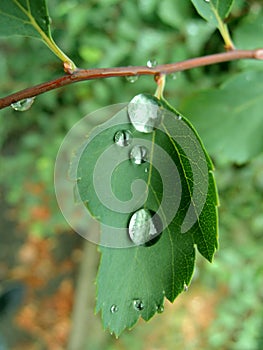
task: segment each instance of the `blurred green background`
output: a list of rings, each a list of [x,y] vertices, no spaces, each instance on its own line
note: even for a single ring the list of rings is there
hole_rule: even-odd
[[[1,192],[0,301],[0,349],[100,350],[135,349],[141,350],[196,349],[259,350],[263,348],[263,262],[261,254],[263,239],[263,151],[244,164],[235,164],[217,152],[211,153],[216,169],[215,173],[220,195],[220,248],[212,265],[198,258],[196,272],[188,292],[180,296],[173,305],[167,303],[163,314],[155,316],[149,323],[141,322],[131,331],[127,331],[117,340],[103,331],[99,315],[94,316],[95,292],[94,281],[99,258],[96,247],[86,242],[70,229],[57,205],[53,183],[54,162],[62,140],[73,125],[84,116],[106,105],[129,101],[134,95],[142,92],[155,93],[155,84],[152,77],[141,77],[132,84],[124,78],[113,78],[79,83],[38,96],[30,110],[22,113],[8,108],[0,111],[0,188]],[[98,1],[56,0],[49,3],[54,39],[79,67],[85,68],[136,65],[145,65],[149,59],[155,59],[161,64],[223,51],[224,46],[219,34],[198,16],[190,1],[159,0],[104,0]],[[61,64],[41,41],[19,37],[11,37],[0,41],[1,96],[56,77],[63,74]],[[184,104],[198,91],[217,87],[226,80],[243,71],[263,71],[263,62],[241,61],[200,68],[168,76],[164,97],[184,115]],[[263,47],[263,6],[261,1],[236,0],[234,7],[228,22],[234,41],[239,49]],[[90,118],[90,128],[103,121]],[[80,301],[84,303],[81,312],[78,305]],[[207,135],[203,132],[202,136],[205,144]]]

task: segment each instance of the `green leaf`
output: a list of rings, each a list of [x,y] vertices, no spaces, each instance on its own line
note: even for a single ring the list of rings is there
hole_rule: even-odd
[[[249,160],[263,151],[263,140],[262,136],[263,124],[262,114],[263,104],[263,87],[262,83],[263,75],[263,71],[252,71],[239,74],[229,80],[218,89],[213,89],[199,92],[185,100],[181,108],[189,117],[196,127],[202,138],[210,154],[218,158],[238,163],[243,163]]]
[[[191,0],[197,11],[201,17],[202,17],[210,23],[216,26],[217,28],[220,24],[220,22],[226,18],[230,12],[233,4],[235,0],[208,0],[210,1],[202,0]]]
[[[184,26],[186,19],[190,17],[191,11],[191,5],[189,2],[185,1],[179,1],[177,2],[173,0],[164,0],[160,2],[159,1],[158,14],[159,16],[163,22],[173,27],[173,28],[180,29]]]
[[[240,48],[250,50],[257,48],[262,47],[263,23],[263,7],[260,11],[252,11],[239,22],[238,25],[233,34],[233,38],[237,48]],[[252,68],[258,69],[263,68],[262,61],[260,60],[241,60],[237,62],[239,67],[247,69]]]
[[[92,215],[101,222],[101,249],[102,257],[97,279],[98,293],[96,311],[101,311],[104,327],[118,335],[126,328],[131,328],[140,316],[147,321],[157,312],[163,312],[164,296],[172,302],[190,281],[193,273],[195,258],[195,244],[203,256],[211,262],[217,245],[217,197],[211,162],[196,132],[188,121],[181,116],[164,101],[160,101],[149,95],[137,95],[139,101],[143,99],[154,105],[162,114],[162,122],[152,131],[139,132],[136,123],[131,124],[126,107],[115,113],[114,117],[93,131],[81,151],[77,169],[78,177],[77,183],[80,196]],[[141,245],[135,245],[130,238],[133,214],[139,209],[157,213],[161,223],[158,235]],[[146,161],[136,165],[131,157],[136,146],[145,147],[147,152],[141,153]],[[150,106],[142,106],[144,116],[151,113]],[[116,137],[116,133],[125,131],[125,138]],[[135,226],[135,232],[139,232],[140,222],[139,226]],[[121,147],[118,140],[125,141]],[[140,104],[135,105],[135,112]]]
[[[9,36],[14,35],[29,36],[38,38],[42,38],[43,33],[49,37],[51,37],[50,30],[50,19],[47,8],[45,0],[33,1],[35,0],[1,0],[0,5],[0,36]]]
[[[76,68],[75,64],[64,54],[56,44],[51,36],[50,27],[51,19],[49,15],[45,0],[0,0],[0,36],[9,36],[16,35],[27,36],[42,39],[54,54],[62,60],[67,65],[64,65],[65,69],[72,73]]]

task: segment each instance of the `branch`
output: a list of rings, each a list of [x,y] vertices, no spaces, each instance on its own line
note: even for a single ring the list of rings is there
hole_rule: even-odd
[[[47,82],[36,85],[26,89],[22,90],[0,99],[0,109],[10,106],[13,103],[21,100],[39,95],[45,92],[53,90],[79,81],[112,77],[149,75],[168,74],[191,69],[223,62],[241,59],[256,59],[263,60],[263,48],[259,49],[251,50],[237,50],[190,59],[184,61],[168,64],[161,65],[151,68],[144,66],[117,67],[113,68],[78,69],[71,74],[66,75]]]

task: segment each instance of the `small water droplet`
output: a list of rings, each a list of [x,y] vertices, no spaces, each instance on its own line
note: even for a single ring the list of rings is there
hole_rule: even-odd
[[[132,143],[132,135],[130,131],[128,130],[120,130],[116,132],[114,136],[114,141],[118,146],[125,147]]]
[[[162,228],[161,220],[157,214],[153,215],[149,210],[144,209],[140,209],[134,213],[131,217],[129,224],[128,231],[130,238],[135,245],[141,245],[145,244],[154,238],[158,238],[157,235],[162,232],[161,228]]]
[[[147,173],[148,173],[148,168],[145,168],[144,172]]]
[[[130,153],[130,158],[132,162],[138,165],[143,163],[147,161],[148,152],[146,147],[137,145],[135,145],[132,149]]]
[[[127,76],[125,77],[128,82],[130,83],[134,83],[138,80],[139,76],[137,75],[130,75],[132,76]]]
[[[211,1],[209,0],[203,0],[208,3]]]
[[[132,99],[128,105],[128,114],[131,122],[135,129],[140,132],[146,133],[150,133],[154,131],[154,130],[161,122],[163,114],[163,111],[160,100],[154,96],[146,94],[139,94]]]
[[[139,299],[134,299],[133,302],[133,306],[136,311],[142,311],[144,309],[144,305],[142,301]]]
[[[23,99],[19,101],[12,103],[11,106],[14,110],[19,111],[25,111],[29,110],[32,105],[34,101],[35,97],[31,97],[33,98],[29,98]]]
[[[162,305],[156,305],[156,309],[157,313],[162,313],[164,310],[164,306]]]
[[[45,23],[46,25],[50,25],[52,22],[52,20],[50,16],[46,16],[42,19],[43,23]]]
[[[177,73],[171,73],[170,75],[173,80],[176,80],[177,78]]]
[[[118,310],[118,306],[115,304],[113,304],[110,308],[110,312],[113,314],[117,312]]]
[[[156,59],[151,59],[153,60],[148,60],[147,62],[147,66],[148,68],[152,68],[156,67],[158,63]]]
[[[182,120],[182,116],[180,115],[176,116],[178,117],[178,120]]]
[[[188,286],[185,282],[184,284],[184,289],[183,287],[184,292],[187,292],[188,290]]]

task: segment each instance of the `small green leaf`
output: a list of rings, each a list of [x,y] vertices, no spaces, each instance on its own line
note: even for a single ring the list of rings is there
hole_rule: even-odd
[[[218,89],[214,89],[199,92],[185,100],[181,107],[195,125],[203,140],[210,154],[218,158],[238,163],[243,163],[249,160],[263,151],[263,140],[262,136],[263,124],[262,114],[263,106],[263,87],[262,83],[263,77],[263,71],[252,71],[239,74],[229,80]]]
[[[218,27],[219,23],[227,17],[231,10],[234,0],[207,0],[209,1],[203,0],[191,0],[197,11],[201,17],[202,17],[209,22],[217,27]]]
[[[134,97],[134,106],[122,108],[114,117],[93,131],[81,151],[77,169],[78,187],[81,199],[87,206],[90,212],[101,224],[101,249],[102,257],[97,279],[98,293],[96,311],[101,311],[104,327],[118,335],[126,328],[131,328],[140,316],[147,321],[156,313],[163,310],[164,296],[172,302],[190,282],[194,268],[195,256],[195,244],[203,256],[211,262],[217,245],[217,194],[212,169],[212,164],[196,132],[188,121],[165,102],[149,95],[141,95]],[[139,212],[154,213],[149,231],[153,228],[154,234],[152,240],[134,244],[131,239],[131,233],[140,235],[145,227],[141,224],[144,216],[138,215],[138,220],[133,221],[134,215]],[[161,225],[155,223],[154,219],[159,218]],[[149,120],[145,128],[145,118]],[[140,106],[140,101],[146,103]]]
[[[51,19],[48,13],[47,5],[45,0],[0,0],[0,36],[10,36],[14,35],[27,36],[42,39],[54,54],[58,56],[65,64],[65,68],[70,72],[74,71],[76,68],[75,64],[65,55],[55,43],[51,35],[50,28]]]

